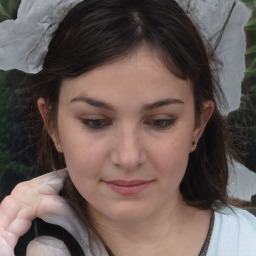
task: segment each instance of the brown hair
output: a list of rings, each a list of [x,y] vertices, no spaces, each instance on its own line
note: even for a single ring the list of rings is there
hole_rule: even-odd
[[[54,34],[47,54],[44,59],[43,69],[39,74],[28,76],[27,83],[33,96],[34,106],[39,97],[45,98],[49,107],[48,120],[50,124],[56,125],[58,106],[58,97],[63,79],[67,78],[76,77],[97,67],[106,64],[130,53],[143,44],[158,50],[160,59],[171,72],[183,79],[189,79],[192,84],[195,103],[196,119],[201,112],[203,100],[211,100],[215,102],[215,109],[198,144],[197,150],[190,154],[186,173],[180,185],[180,190],[184,200],[187,204],[202,209],[210,209],[213,205],[219,209],[227,204],[228,159],[230,154],[226,134],[225,122],[219,111],[219,105],[221,94],[217,80],[212,75],[209,63],[213,55],[211,48],[207,49],[194,25],[180,6],[173,0],[85,0],[75,6],[65,17]],[[39,150],[40,148],[38,169],[48,171],[65,167],[64,157],[56,151],[54,145],[47,132],[37,109],[35,109],[35,114],[32,118],[33,122],[38,121],[36,134],[40,139]],[[63,193],[82,218],[86,209],[86,202],[77,191],[71,181],[67,179]]]

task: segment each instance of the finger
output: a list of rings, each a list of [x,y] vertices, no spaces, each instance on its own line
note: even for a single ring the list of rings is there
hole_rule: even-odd
[[[66,175],[67,175],[67,171],[66,169],[62,169],[62,170],[52,172],[25,182],[19,183],[14,189],[11,194],[11,195],[17,199],[17,201],[19,200],[24,204],[29,206],[33,206],[36,210],[38,208],[38,204],[40,200],[40,196],[43,195],[47,195],[56,194],[60,191],[63,186],[63,182]]]
[[[4,247],[5,249],[10,248],[10,250],[14,250],[20,236],[24,235],[29,229],[30,228],[32,223],[27,221],[23,222],[23,220],[18,221],[16,220],[13,222],[12,222],[10,227],[11,231],[7,230],[4,230],[0,236],[0,248]],[[15,228],[18,226],[18,229]]]
[[[23,205],[22,202],[21,202],[14,197],[10,196],[6,196],[0,205],[0,231],[3,230],[5,230],[16,217],[17,219],[17,216],[21,209]]]
[[[49,182],[53,179],[57,177],[58,178],[62,179],[66,177],[67,173],[67,169],[65,167],[64,169],[56,170],[58,171],[53,171],[37,177],[31,180],[31,181],[33,180],[34,181],[38,181],[38,179],[41,183],[41,180],[46,180],[44,181]]]
[[[63,169],[61,170],[55,171],[38,177],[28,182],[37,189],[39,193],[47,195],[48,194],[56,194],[62,189],[63,185],[64,178],[67,176],[67,169]]]
[[[7,247],[7,243],[12,249],[15,246],[20,236],[24,235],[29,229],[31,225],[31,217],[29,220],[27,216],[23,219],[19,218],[19,215],[23,208],[21,202],[10,196],[7,196],[9,197],[5,198],[0,206],[0,231],[1,243],[6,242],[3,246]],[[2,244],[0,244],[0,248],[2,248]]]
[[[60,207],[56,207],[56,205],[60,205],[63,200],[59,196],[55,196],[62,188],[64,179],[67,174],[67,169],[56,171],[36,178],[30,181],[20,183],[15,187],[10,196],[7,196],[2,202],[0,206],[0,240],[1,256],[12,256],[13,255],[14,248],[20,236],[24,235],[30,228],[34,218],[42,216],[57,216],[60,212]],[[46,195],[53,195],[52,198]]]
[[[91,231],[88,230],[67,202],[62,197],[56,198],[59,196],[44,196],[41,202],[39,210],[39,217],[45,221],[49,223],[57,225],[62,227],[70,233],[76,240],[82,248],[85,255],[90,255],[89,245],[90,243],[88,235]],[[97,256],[98,255],[105,255],[104,252],[105,250],[103,245],[99,243],[95,244],[93,242],[94,250],[98,252]],[[93,236],[93,233],[90,234]]]
[[[40,204],[38,211],[38,216],[46,222],[63,227],[66,230],[76,239],[83,249],[87,250],[88,240],[88,236],[87,229],[80,220],[74,211],[70,206],[65,199],[59,196],[44,196]]]
[[[14,240],[15,240],[16,237],[17,239],[21,236],[25,234],[30,228],[32,224],[32,222],[31,220],[23,219],[16,219],[12,221],[9,226],[6,230],[6,233],[7,231],[9,235],[8,238],[8,242],[9,240],[9,239]]]
[[[15,256],[14,254],[14,250],[7,242],[4,238],[0,236],[0,244],[1,252],[1,256]]]

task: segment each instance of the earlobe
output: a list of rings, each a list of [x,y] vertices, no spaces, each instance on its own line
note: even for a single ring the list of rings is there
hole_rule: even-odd
[[[206,100],[208,101],[203,101],[202,111],[200,114],[199,120],[197,121],[194,129],[193,136],[191,144],[192,144],[191,151],[192,152],[196,149],[197,145],[198,142],[208,122],[211,117],[214,110],[214,102],[211,100]]]
[[[53,128],[49,127],[48,116],[47,118],[48,112],[48,107],[46,103],[44,98],[39,98],[37,102],[38,108],[42,117],[48,133],[49,135],[52,139],[58,152],[63,153],[63,151],[60,142],[58,138],[58,134],[56,133],[56,129],[51,129]]]

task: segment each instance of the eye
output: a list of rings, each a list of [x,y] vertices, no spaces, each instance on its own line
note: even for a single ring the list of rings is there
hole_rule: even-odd
[[[87,127],[90,129],[94,130],[98,130],[103,129],[112,124],[113,123],[109,120],[105,119],[82,119],[82,123]]]
[[[156,129],[166,129],[170,127],[175,124],[176,119],[154,119],[146,123],[152,126]]]

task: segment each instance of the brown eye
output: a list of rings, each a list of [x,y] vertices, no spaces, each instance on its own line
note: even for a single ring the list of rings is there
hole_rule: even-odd
[[[165,129],[170,127],[175,123],[175,119],[154,119],[150,121],[147,123],[157,129]]]
[[[112,124],[112,122],[106,119],[82,119],[82,123],[87,127],[91,129],[97,130],[106,128],[108,126]]]

